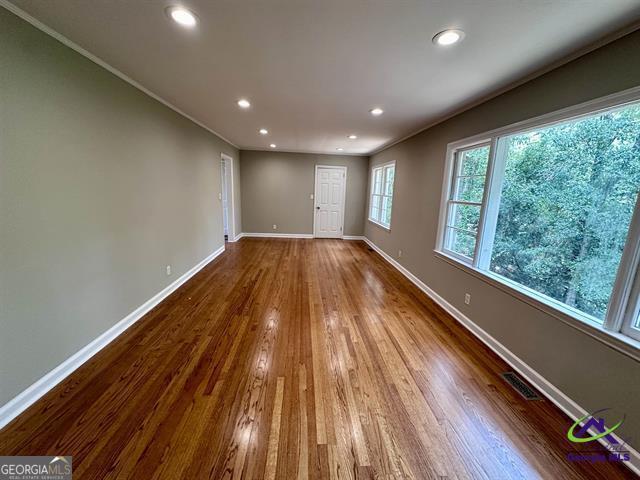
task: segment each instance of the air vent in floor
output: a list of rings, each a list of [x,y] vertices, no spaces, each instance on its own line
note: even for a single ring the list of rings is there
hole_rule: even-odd
[[[501,374],[504,379],[524,398],[527,400],[542,400],[542,398],[536,391],[514,372],[506,372]]]

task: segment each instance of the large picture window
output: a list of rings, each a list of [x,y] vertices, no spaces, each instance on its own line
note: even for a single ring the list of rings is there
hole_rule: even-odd
[[[395,162],[391,162],[386,164],[374,167],[372,173],[370,191],[369,220],[386,228],[390,228],[392,208],[394,180],[395,172]]]
[[[610,330],[621,331],[634,338],[640,338],[639,302],[640,292],[638,274],[638,229],[632,225],[639,222],[640,213],[636,213],[640,183],[640,101],[621,98],[596,102],[591,108],[577,107],[574,116],[566,112],[546,121],[536,121],[513,128],[507,128],[485,137],[450,145],[446,185],[437,251],[567,315]]]

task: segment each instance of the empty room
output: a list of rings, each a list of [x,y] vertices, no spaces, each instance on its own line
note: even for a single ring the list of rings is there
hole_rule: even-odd
[[[640,477],[640,1],[631,0],[0,0],[0,480],[126,479],[628,479]]]

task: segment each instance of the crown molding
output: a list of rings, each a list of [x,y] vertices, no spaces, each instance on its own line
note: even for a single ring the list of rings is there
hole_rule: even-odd
[[[0,5],[9,11],[30,24],[93,62],[147,95],[182,116],[226,142],[237,149],[240,148],[231,141],[174,105],[148,89],[130,77],[106,62],[40,21],[23,10],[6,0],[0,0]]]
[[[444,115],[439,117],[417,130],[398,139],[389,142],[371,151],[366,155],[373,156],[391,147],[465,112],[499,96],[522,85],[546,74],[608,44],[613,42],[639,29],[640,29],[640,20],[636,20],[631,23],[603,37],[528,74],[486,95],[482,96],[475,100],[465,104]]]

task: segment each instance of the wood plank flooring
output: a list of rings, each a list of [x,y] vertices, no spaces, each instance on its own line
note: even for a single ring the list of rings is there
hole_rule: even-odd
[[[569,463],[564,457],[575,448],[564,438],[571,421],[548,401],[526,402],[498,376],[510,368],[363,243],[358,241],[247,239],[228,245],[227,251],[86,364],[0,432],[0,455],[73,455],[74,479],[194,479],[393,478],[526,479],[633,478],[621,465]]]

